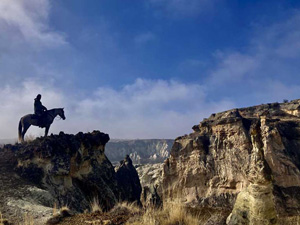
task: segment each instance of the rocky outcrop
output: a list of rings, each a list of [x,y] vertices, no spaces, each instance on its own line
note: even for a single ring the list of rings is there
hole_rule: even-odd
[[[106,149],[106,153],[111,162],[118,162],[123,159],[125,155],[129,155],[132,160],[134,164],[147,163],[160,163],[164,161],[169,156],[170,150],[174,140],[168,139],[139,139],[137,140],[112,140],[107,144]]]
[[[277,224],[278,218],[297,215],[300,209],[300,181],[300,113],[300,100],[296,100],[289,103],[275,103],[246,108],[236,109],[211,115],[208,119],[204,119],[200,124],[193,127],[194,132],[176,139],[171,151],[171,155],[164,164],[163,177],[163,195],[164,201],[178,199],[188,207],[199,210],[208,209],[211,213],[215,212],[219,215],[219,222],[224,224],[227,217],[227,224]]]
[[[126,155],[125,159],[120,162],[120,166],[116,169],[116,176],[118,184],[118,186],[120,190],[120,198],[122,201],[133,202],[137,202],[138,205],[141,205],[140,199],[141,195],[142,189],[137,171],[136,170],[132,163],[132,161],[128,155]]]
[[[79,133],[75,135],[71,135],[62,133],[34,140],[26,143],[13,145],[5,145],[0,151],[0,182],[1,186],[0,195],[0,210],[4,215],[5,218],[22,218],[24,213],[30,213],[38,224],[42,224],[52,213],[54,207],[59,208],[65,206],[69,207],[73,212],[82,212],[91,208],[91,203],[96,199],[103,211],[111,209],[116,203],[123,199],[130,201],[140,200],[141,189],[137,172],[127,157],[117,174],[113,166],[104,153],[106,144],[109,140],[109,135],[94,130],[92,133]],[[16,215],[16,211],[20,212]]]
[[[46,189],[53,195],[59,206],[67,205],[77,211],[82,211],[88,208],[93,198],[98,198],[103,209],[111,209],[117,200],[118,192],[117,184],[113,167],[109,160],[105,157],[104,150],[105,145],[109,140],[109,136],[96,130],[94,132],[85,134],[79,133],[76,135],[69,135],[62,133],[33,141],[23,145],[16,146],[17,170],[21,176]]]

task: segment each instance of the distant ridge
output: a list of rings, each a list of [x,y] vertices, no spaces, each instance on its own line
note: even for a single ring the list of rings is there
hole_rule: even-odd
[[[13,139],[0,139],[0,145],[9,144],[13,144],[17,142],[17,138]]]
[[[155,163],[162,162],[169,157],[170,151],[174,141],[173,139],[112,139],[107,143],[106,147],[106,151],[105,153],[110,160],[115,163],[123,159],[125,155],[129,155],[132,160],[134,164],[145,163]]]

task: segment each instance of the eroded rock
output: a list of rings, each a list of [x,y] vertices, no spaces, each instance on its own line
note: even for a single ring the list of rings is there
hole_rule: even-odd
[[[232,214],[227,220],[228,224],[276,224],[278,218],[298,215],[300,208],[300,195],[298,195],[300,188],[300,135],[299,100],[281,104],[275,103],[246,108],[230,110],[225,112],[214,114],[193,127],[194,132],[176,139],[171,151],[171,155],[164,164],[163,177],[163,201],[179,200],[190,208],[200,210],[207,209],[212,214],[221,212],[220,221]]]
[[[11,193],[1,199],[1,205],[4,206],[5,216],[10,217],[16,217],[16,215],[10,215],[10,209],[15,209],[20,211],[19,218],[24,213],[28,212],[32,214],[35,219],[43,217],[42,221],[46,221],[53,211],[54,205],[58,208],[68,206],[73,212],[82,212],[90,209],[90,205],[94,198],[98,199],[100,206],[104,211],[112,208],[119,200],[120,190],[117,185],[117,180],[114,168],[104,153],[105,145],[109,140],[109,135],[97,131],[85,134],[80,132],[76,135],[72,135],[61,133],[58,135],[52,135],[45,138],[38,138],[35,140],[27,143],[14,145],[5,145],[0,152],[6,159],[1,162],[0,180],[3,191],[10,188]],[[5,179],[8,179],[5,174],[10,178],[12,184],[8,185]]]

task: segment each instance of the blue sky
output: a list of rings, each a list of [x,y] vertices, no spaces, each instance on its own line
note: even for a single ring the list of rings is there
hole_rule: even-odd
[[[56,121],[50,131],[56,133],[62,130],[69,133],[98,129],[109,134],[113,138],[172,138],[191,132],[191,127],[212,113],[233,108],[299,98],[300,88],[299,64],[300,56],[300,2],[272,0],[258,1],[194,0],[53,0],[0,0],[0,66],[1,90],[0,109],[1,119],[0,138],[11,138],[16,136],[16,129],[19,118],[23,115],[33,111],[33,98],[40,92],[43,96],[42,101],[48,108],[57,107],[66,107],[67,121]],[[32,135],[41,135],[43,130],[32,128],[28,131]]]

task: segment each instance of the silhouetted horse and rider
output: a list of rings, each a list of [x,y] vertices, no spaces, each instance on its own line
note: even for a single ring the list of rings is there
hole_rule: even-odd
[[[46,135],[47,137],[50,126],[53,122],[55,117],[59,115],[63,120],[65,120],[64,109],[62,108],[56,108],[49,110],[44,106],[43,105],[41,101],[41,96],[39,93],[36,98],[34,100],[34,114],[29,114],[24,116],[20,119],[18,131],[19,137],[19,141],[22,142],[24,141],[24,137],[26,132],[31,125],[38,126],[42,128],[45,128],[45,137]]]

